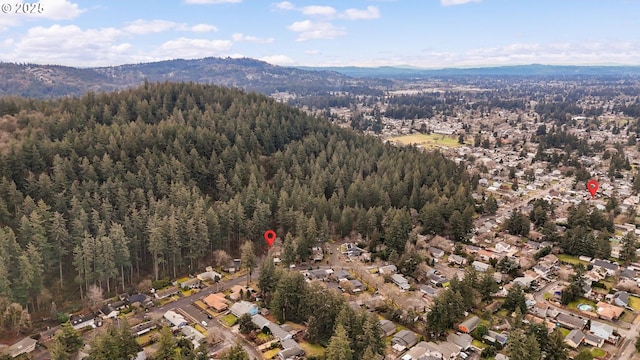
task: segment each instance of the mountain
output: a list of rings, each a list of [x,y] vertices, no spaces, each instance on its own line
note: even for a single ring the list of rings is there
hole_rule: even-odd
[[[267,94],[279,91],[285,91],[303,94],[341,90],[366,90],[370,86],[362,80],[354,79],[339,73],[327,70],[307,70],[290,67],[275,66],[262,61],[247,58],[239,59],[210,57],[196,60],[171,60],[157,62],[93,68],[79,68],[51,65],[0,63],[0,95],[16,95],[41,98],[49,98],[69,95],[78,96],[90,91],[109,91],[138,86],[146,80],[152,82],[179,81],[221,85],[229,87],[238,87],[246,90]]]
[[[298,67],[304,70],[331,71],[353,77],[368,78],[413,78],[447,76],[572,76],[576,75],[591,76],[640,76],[640,66],[562,66],[533,64],[531,65],[503,66],[494,67],[460,68],[428,69],[409,67],[394,67],[390,66],[374,67]]]

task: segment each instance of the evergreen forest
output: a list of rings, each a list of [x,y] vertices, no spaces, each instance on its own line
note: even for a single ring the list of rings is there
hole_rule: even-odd
[[[93,284],[101,287],[109,295],[132,289],[143,278],[159,279],[193,273],[210,264],[217,249],[238,257],[242,243],[252,241],[260,255],[267,250],[262,236],[265,230],[274,229],[282,240],[287,236],[295,240],[298,258],[305,261],[315,244],[359,232],[373,254],[386,259],[392,251],[402,255],[414,225],[461,241],[469,233],[475,208],[470,192],[475,181],[466,171],[464,163],[457,165],[437,152],[425,152],[412,147],[398,148],[375,138],[347,130],[256,93],[193,83],[147,83],[137,88],[110,93],[89,93],[85,96],[44,101],[17,97],[0,97],[0,260],[0,303],[18,303],[30,312],[48,311],[50,303],[82,299]]]

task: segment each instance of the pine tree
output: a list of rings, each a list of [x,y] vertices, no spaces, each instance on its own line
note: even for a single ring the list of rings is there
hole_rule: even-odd
[[[350,347],[350,342],[346,331],[342,325],[338,325],[334,334],[329,341],[325,354],[328,359],[339,360],[353,360],[353,355],[352,351]]]
[[[256,262],[255,252],[254,247],[252,241],[246,241],[241,248],[241,265],[247,269],[247,287],[251,280],[251,275],[255,266]]]

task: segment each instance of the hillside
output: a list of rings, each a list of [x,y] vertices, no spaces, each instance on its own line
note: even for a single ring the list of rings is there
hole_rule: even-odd
[[[109,91],[138,86],[146,80],[152,82],[176,81],[192,82],[242,88],[246,90],[267,94],[279,91],[285,91],[303,94],[341,90],[356,89],[360,92],[369,92],[374,82],[353,79],[333,71],[314,71],[273,65],[253,59],[205,58],[194,60],[175,60],[108,67],[92,68],[79,68],[50,65],[0,63],[0,95],[13,95],[42,98],[47,98],[71,95],[76,96],[82,95],[90,91]]]
[[[427,69],[412,67],[395,67],[391,66],[373,67],[356,67],[352,66],[342,67],[298,67],[304,70],[331,71],[357,78],[392,78],[396,79],[438,77],[445,76],[449,77],[466,76],[535,76],[552,77],[575,76],[640,76],[640,66],[562,66],[533,64],[531,65],[503,66],[489,67],[461,68]]]
[[[386,259],[392,252],[402,255],[413,224],[410,208],[419,210],[421,220],[440,227],[440,233],[455,238],[470,229],[474,209],[470,195],[471,181],[465,170],[438,153],[423,153],[413,148],[397,148],[370,137],[339,128],[261,95],[207,85],[163,82],[116,93],[89,94],[85,97],[49,101],[15,98],[0,98],[0,127],[8,134],[0,155],[0,256],[0,298],[37,310],[45,297],[60,304],[84,294],[92,283],[101,287],[108,294],[134,289],[140,279],[174,277],[215,263],[214,250],[223,250],[236,257],[241,243],[253,240],[261,252],[267,248],[261,239],[265,229],[275,229],[281,238],[293,238],[298,259],[307,259],[315,242],[342,237],[354,231],[361,233],[372,250],[382,243],[386,247],[376,255]]]

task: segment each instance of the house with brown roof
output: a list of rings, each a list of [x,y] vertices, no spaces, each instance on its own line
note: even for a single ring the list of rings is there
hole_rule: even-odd
[[[227,310],[229,302],[222,293],[213,293],[204,298],[203,301],[207,306],[214,309],[215,311],[220,312]]]

